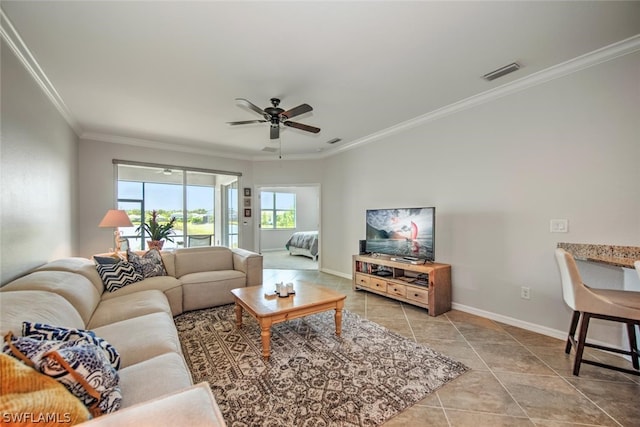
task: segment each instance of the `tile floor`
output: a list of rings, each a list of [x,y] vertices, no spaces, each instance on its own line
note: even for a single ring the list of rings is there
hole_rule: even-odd
[[[347,296],[345,308],[464,363],[472,369],[415,405],[388,421],[385,426],[523,426],[565,427],[576,426],[640,426],[640,377],[582,364],[579,378],[572,375],[572,357],[565,355],[563,341],[455,310],[434,318],[423,309],[363,291],[353,291],[350,280],[316,271],[286,270],[264,270],[264,282],[302,280],[314,282],[344,292]],[[590,357],[621,364],[628,367],[628,363],[619,357],[591,350]]]

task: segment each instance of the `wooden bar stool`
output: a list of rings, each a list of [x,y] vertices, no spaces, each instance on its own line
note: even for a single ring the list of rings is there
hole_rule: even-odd
[[[587,286],[583,283],[574,258],[571,254],[562,249],[558,248],[555,253],[561,276],[563,295],[566,304],[574,311],[570,326],[565,352],[570,355],[571,347],[575,348],[576,354],[574,363],[573,374],[578,377],[581,363],[589,364],[626,373],[640,376],[640,367],[635,326],[640,324],[640,292],[617,290],[594,289]],[[586,341],[590,318],[607,320],[626,324],[630,345],[630,350],[624,350],[591,343]],[[627,369],[583,358],[584,346],[630,356],[633,369]],[[580,330],[577,340],[574,335],[580,322]],[[640,268],[640,262],[636,262],[636,268]]]

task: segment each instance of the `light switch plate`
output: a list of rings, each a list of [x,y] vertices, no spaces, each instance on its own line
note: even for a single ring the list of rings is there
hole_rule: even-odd
[[[555,233],[564,233],[568,232],[568,220],[566,219],[551,219],[550,222],[550,232]]]

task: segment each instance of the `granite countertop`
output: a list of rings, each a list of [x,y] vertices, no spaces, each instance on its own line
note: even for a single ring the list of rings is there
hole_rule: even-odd
[[[592,244],[558,243],[556,247],[564,249],[573,255],[576,260],[579,260],[604,264],[612,266],[629,268],[634,269],[634,262],[640,259],[640,247],[632,246],[598,245]]]

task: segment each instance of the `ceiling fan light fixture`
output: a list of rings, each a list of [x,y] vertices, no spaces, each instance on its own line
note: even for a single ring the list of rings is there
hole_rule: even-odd
[[[313,111],[313,108],[307,104],[302,104],[286,111],[279,107],[280,99],[274,98],[270,99],[272,106],[263,109],[257,106],[246,99],[242,98],[236,98],[236,101],[239,106],[247,108],[255,113],[259,114],[264,119],[260,120],[246,120],[240,121],[226,122],[231,126],[259,123],[270,123],[270,140],[278,140],[280,137],[280,131],[281,125],[298,129],[306,132],[315,133],[319,133],[321,129],[316,127],[296,122],[290,121],[290,119]]]
[[[514,62],[490,72],[484,75],[483,78],[488,81],[491,81],[516,71],[522,67],[518,63]]]

